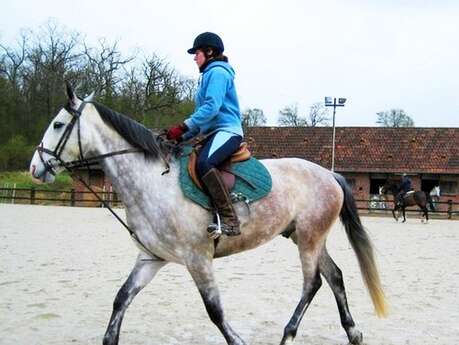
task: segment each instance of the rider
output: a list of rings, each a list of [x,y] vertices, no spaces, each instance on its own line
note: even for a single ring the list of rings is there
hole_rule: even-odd
[[[412,190],[411,185],[411,180],[407,175],[405,172],[402,176],[401,182],[400,186],[399,191],[396,197],[397,203],[397,204],[401,204],[406,193]]]
[[[184,141],[188,140],[199,134],[207,136],[199,153],[197,164],[198,173],[208,192],[221,218],[221,231],[227,235],[232,236],[240,234],[240,224],[228,191],[217,167],[239,149],[243,135],[239,105],[234,80],[235,72],[228,62],[228,58],[223,54],[224,48],[223,41],[216,33],[204,32],[196,37],[192,48],[188,49],[188,54],[195,54],[194,59],[202,75],[198,87],[195,100],[196,104],[195,110],[183,123],[168,130],[167,135],[168,140]],[[215,224],[211,224],[208,228],[210,232],[215,228]]]

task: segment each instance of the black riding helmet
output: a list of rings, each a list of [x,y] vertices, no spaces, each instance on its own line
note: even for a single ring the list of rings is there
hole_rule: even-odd
[[[197,49],[205,47],[211,47],[216,49],[219,53],[223,53],[224,49],[223,41],[222,40],[217,34],[210,32],[206,32],[199,34],[195,39],[193,45],[194,46],[186,51],[190,54],[195,54]]]

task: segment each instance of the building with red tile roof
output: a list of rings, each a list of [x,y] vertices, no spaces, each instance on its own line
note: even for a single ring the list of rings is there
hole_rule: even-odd
[[[355,196],[360,199],[369,199],[372,195],[377,194],[386,179],[392,177],[398,178],[402,173],[407,173],[411,178],[415,189],[428,191],[439,185],[443,200],[459,201],[458,193],[459,173],[459,128],[415,128],[359,127],[337,127],[335,141],[335,171],[344,175],[352,185]],[[245,130],[246,139],[253,154],[258,158],[298,157],[311,161],[329,169],[332,165],[332,127],[250,127]]]
[[[411,173],[416,174],[434,173],[445,174],[459,174],[459,128],[395,128],[373,127],[337,127],[335,143],[335,170],[341,172]],[[307,159],[327,168],[331,168],[332,146],[332,127],[253,127],[246,129],[246,139],[255,156],[261,158],[284,157],[297,157]]]

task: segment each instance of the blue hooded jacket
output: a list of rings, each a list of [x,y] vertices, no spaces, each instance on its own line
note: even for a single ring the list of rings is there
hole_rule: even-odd
[[[199,84],[195,100],[196,104],[195,112],[189,118],[184,121],[189,130],[184,134],[183,139],[187,140],[199,134],[207,135],[219,131],[224,131],[243,136],[240,111],[234,80],[235,73],[232,67],[227,62],[221,61],[216,61],[209,64],[203,72],[201,80]]]

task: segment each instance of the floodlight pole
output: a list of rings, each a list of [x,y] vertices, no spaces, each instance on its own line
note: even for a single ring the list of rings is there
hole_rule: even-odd
[[[337,99],[335,97],[333,100],[333,103],[325,103],[325,106],[333,106],[333,126],[332,145],[332,160],[331,171],[334,172],[335,164],[335,136],[336,132],[335,121],[336,107],[339,106],[344,106],[345,98],[343,103],[337,103]]]
[[[335,123],[336,105],[336,98],[334,98],[333,115],[333,129],[332,148],[332,160],[331,171],[334,172],[335,153],[335,138],[336,130]]]

